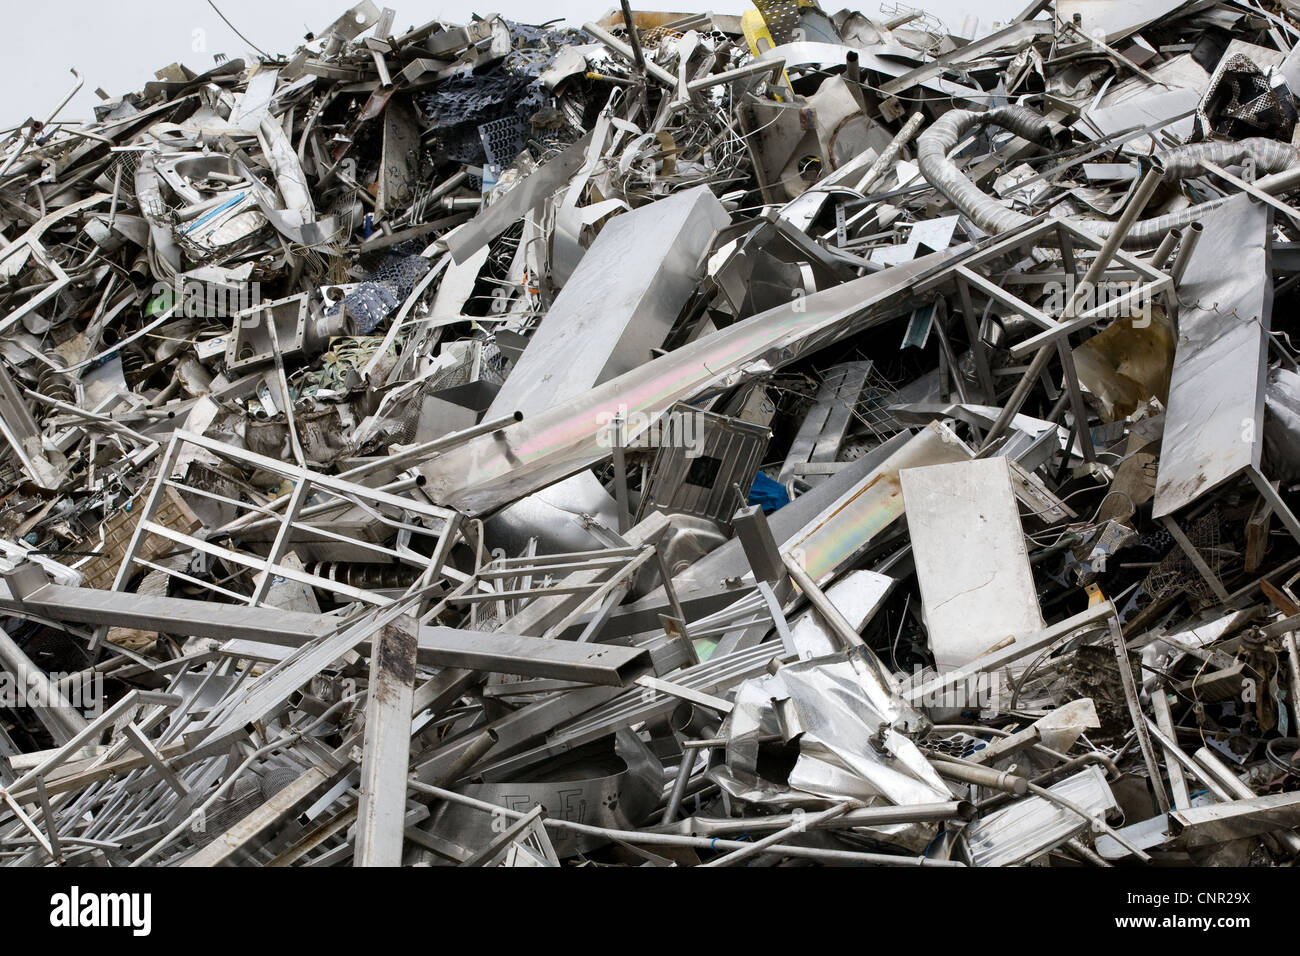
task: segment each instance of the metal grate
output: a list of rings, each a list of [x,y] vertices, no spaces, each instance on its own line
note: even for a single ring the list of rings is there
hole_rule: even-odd
[[[799,6],[797,0],[754,0],[754,5],[761,13],[775,45],[782,45],[791,41],[799,19]]]
[[[898,402],[898,394],[892,383],[881,374],[877,366],[873,363],[861,393],[852,410],[853,416],[868,433],[880,440],[888,439],[902,430],[904,426],[889,412],[889,407]]]
[[[1143,588],[1153,603],[1185,594],[1201,605],[1212,605],[1218,600],[1212,590],[1188,557],[1166,531],[1161,540],[1168,539],[1170,551],[1148,574],[1143,583]],[[1215,508],[1185,528],[1186,535],[1217,577],[1221,575],[1225,557],[1221,548],[1221,517]]]
[[[512,165],[514,159],[524,148],[525,124],[518,116],[508,116],[479,125],[478,132],[488,164],[506,167]]]

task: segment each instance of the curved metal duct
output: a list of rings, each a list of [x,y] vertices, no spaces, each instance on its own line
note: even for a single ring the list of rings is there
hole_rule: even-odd
[[[1061,148],[1069,144],[1069,132],[1026,107],[1010,106],[982,112],[951,110],[917,138],[917,165],[926,181],[983,230],[997,235],[1027,226],[1033,219],[982,191],[946,156],[962,138],[978,126],[995,125],[1048,148]],[[1240,164],[1250,159],[1263,174],[1286,173],[1300,166],[1300,157],[1291,145],[1264,138],[1253,138],[1240,141],[1186,144],[1156,154],[1151,162],[1170,183],[1199,174],[1204,159],[1220,165]],[[1218,199],[1136,223],[1122,243],[1126,248],[1143,249],[1155,247],[1170,229],[1193,222],[1225,200]],[[1109,234],[1113,223],[1082,219],[1079,224],[1102,238]]]

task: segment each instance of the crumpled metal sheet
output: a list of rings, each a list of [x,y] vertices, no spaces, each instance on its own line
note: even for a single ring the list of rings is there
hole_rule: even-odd
[[[870,802],[881,800],[894,804],[923,803],[950,799],[950,793],[906,735],[916,735],[927,724],[924,717],[891,695],[869,661],[856,653],[790,664],[775,675],[747,682],[737,691],[737,701],[728,723],[727,763],[733,773],[754,773],[757,768],[757,736],[779,731],[786,740],[798,740],[799,757],[787,780],[791,788],[830,799],[848,797]]]

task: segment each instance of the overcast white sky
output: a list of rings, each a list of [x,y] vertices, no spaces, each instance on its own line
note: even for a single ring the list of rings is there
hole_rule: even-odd
[[[60,119],[90,119],[97,86],[114,96],[142,88],[156,70],[178,60],[197,73],[213,67],[213,54],[222,53],[235,59],[249,50],[204,0],[45,0],[5,3],[10,38],[0,65],[0,127],[12,127],[33,114],[43,119],[73,85],[72,66],[81,71],[86,84]],[[356,0],[214,0],[225,15],[251,41],[271,53],[288,53],[298,45],[306,32],[324,29]],[[617,4],[604,0],[434,0],[375,0],[396,10],[396,31],[437,18],[464,23],[472,13],[497,13],[527,23],[562,17],[574,24],[600,17]],[[988,18],[985,28],[1021,9],[1026,0],[986,0],[978,5],[964,0],[913,0],[909,5],[927,9],[956,29],[970,17]],[[738,13],[750,7],[748,0],[633,0],[633,9]],[[847,0],[842,4],[876,16],[882,0]],[[822,2],[829,13],[840,9],[840,4]]]

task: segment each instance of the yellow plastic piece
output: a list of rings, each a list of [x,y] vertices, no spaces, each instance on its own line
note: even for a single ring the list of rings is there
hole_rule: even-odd
[[[769,29],[760,11],[756,9],[744,11],[741,18],[741,25],[751,54],[756,57],[766,50],[772,49],[775,45]],[[782,75],[783,83],[786,89],[792,89],[788,75],[783,70]],[[773,97],[779,102],[784,102],[785,98],[773,91]]]

